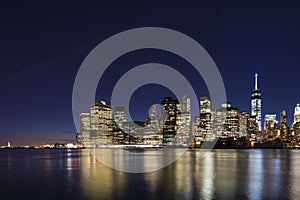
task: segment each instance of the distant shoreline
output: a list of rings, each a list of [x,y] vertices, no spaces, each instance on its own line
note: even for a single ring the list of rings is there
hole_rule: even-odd
[[[30,150],[80,150],[99,149],[124,149],[122,148],[113,148],[109,147],[105,148],[101,147],[89,148],[38,148],[30,147],[32,148],[16,147],[12,147],[10,148],[0,148],[0,150],[25,150],[23,149]],[[252,150],[261,149],[272,149],[277,150],[275,149],[290,150],[299,150],[300,148],[290,148],[272,147],[214,147],[213,150],[222,150],[220,149],[227,150],[239,149],[244,150],[249,150],[254,149]],[[190,150],[195,150],[206,149],[210,149],[208,148],[204,148],[198,147],[194,148],[186,147],[186,149]],[[171,148],[178,149],[185,149],[184,147],[173,147]],[[163,149],[165,148],[161,148],[159,149]]]

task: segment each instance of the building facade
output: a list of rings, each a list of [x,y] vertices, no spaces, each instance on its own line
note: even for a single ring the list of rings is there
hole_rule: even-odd
[[[290,131],[289,127],[287,123],[288,123],[288,120],[287,115],[285,110],[283,110],[280,114],[280,138],[284,141],[289,141],[290,139]]]
[[[300,121],[300,104],[298,103],[297,103],[294,110],[294,124],[299,123]]]
[[[294,110],[294,123],[292,125],[290,129],[291,136],[294,141],[300,141],[300,104],[298,103],[297,103]]]
[[[125,131],[124,130],[125,127],[124,126],[127,121],[127,116],[125,107],[120,106],[116,106],[114,110],[113,117],[113,144],[120,145],[124,144],[125,139],[126,135]]]
[[[113,133],[112,135],[113,128],[112,109],[112,108],[104,102],[103,101],[101,102],[97,102],[93,105],[90,108],[90,112],[88,113],[82,113],[80,117],[80,119],[81,129],[77,136],[77,144],[84,147],[95,146],[107,145],[112,144]]]
[[[144,132],[143,143],[149,145],[157,145],[162,143],[162,134],[160,124],[160,120],[158,116],[156,104],[152,104],[149,115],[146,121],[145,126]]]
[[[262,105],[261,92],[258,87],[258,74],[255,74],[255,87],[253,91],[252,90],[251,103],[251,115],[256,117],[256,122],[258,125],[259,131],[262,131]]]
[[[222,104],[222,108],[221,108],[225,113],[224,130],[222,136],[225,137],[230,138],[235,137],[235,138],[239,137],[240,133],[240,112],[238,108],[232,107],[230,102],[227,102]]]
[[[163,144],[174,144],[174,139],[177,133],[178,127],[178,120],[180,113],[180,104],[178,100],[174,100],[174,99],[170,97],[166,97],[161,103],[162,107],[162,122],[163,120],[162,126]]]
[[[280,137],[280,130],[278,122],[276,119],[277,115],[275,114],[267,114],[265,115],[264,126],[264,138],[266,138],[268,140],[273,140]]]
[[[190,145],[192,141],[191,122],[191,103],[190,98],[187,97],[187,95],[183,95],[182,101],[180,105],[180,112],[178,115],[177,121],[178,129],[175,138],[175,144],[180,145]]]
[[[80,131],[77,135],[77,144],[82,147],[89,146],[90,146],[90,114],[88,113],[81,113],[80,116]]]
[[[196,116],[194,126],[194,147],[200,147],[203,141],[205,141],[209,140],[213,138],[212,127],[211,128],[212,118],[211,102],[210,98],[206,97],[201,97],[200,100],[200,112],[199,116]]]

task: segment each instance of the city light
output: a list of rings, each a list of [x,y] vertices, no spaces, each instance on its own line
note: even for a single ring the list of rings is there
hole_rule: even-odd
[[[265,114],[264,131],[262,128],[262,109],[261,92],[258,86],[258,74],[255,74],[255,85],[251,97],[251,113],[246,112],[232,106],[231,102],[225,102],[221,104],[221,108],[213,110],[211,106],[211,101],[209,97],[201,97],[199,102],[200,106],[199,115],[195,117],[195,121],[191,119],[190,99],[184,94],[181,102],[170,97],[166,97],[161,103],[162,111],[162,115],[160,119],[157,114],[157,108],[155,104],[151,107],[147,120],[143,122],[138,121],[132,122],[128,121],[125,107],[119,106],[113,108],[105,103],[104,101],[98,102],[91,106],[89,113],[81,113],[80,117],[81,127],[80,131],[77,135],[77,141],[78,147],[97,147],[105,145],[122,147],[130,145],[137,146],[149,145],[156,146],[165,145],[188,146],[194,148],[200,148],[204,142],[212,141],[219,138],[215,148],[297,148],[300,140],[300,104],[295,105],[294,124],[290,127],[287,126],[287,119],[285,110],[281,112],[281,119],[279,123],[276,119],[276,114]]]

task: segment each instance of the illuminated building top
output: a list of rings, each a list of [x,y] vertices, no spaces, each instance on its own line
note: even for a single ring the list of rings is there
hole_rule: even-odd
[[[251,114],[252,116],[256,116],[256,121],[258,125],[260,132],[262,129],[262,120],[261,113],[262,109],[261,100],[261,92],[258,87],[258,74],[255,74],[255,86],[253,92],[252,90],[251,105]]]
[[[300,122],[300,105],[298,102],[296,106],[295,105],[294,116],[294,124]]]

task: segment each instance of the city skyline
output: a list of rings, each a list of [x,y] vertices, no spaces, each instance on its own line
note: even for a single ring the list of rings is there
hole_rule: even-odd
[[[65,131],[76,132],[72,116],[72,89],[77,72],[86,55],[98,44],[112,35],[133,28],[150,26],[170,28],[181,32],[191,37],[201,44],[211,56],[218,67],[223,78],[227,94],[227,98],[236,107],[240,108],[244,111],[250,112],[251,107],[249,101],[253,87],[253,74],[258,73],[262,78],[260,82],[260,88],[263,92],[262,99],[263,104],[262,119],[266,114],[273,113],[277,114],[277,121],[282,110],[286,110],[289,126],[293,123],[294,106],[300,101],[297,84],[298,74],[300,74],[298,49],[300,45],[299,32],[300,25],[298,8],[299,4],[276,2],[260,2],[249,4],[240,1],[233,5],[222,2],[217,6],[211,2],[195,2],[190,4],[161,2],[157,5],[151,3],[140,2],[130,5],[121,2],[117,7],[112,3],[104,3],[99,2],[92,6],[85,3],[71,5],[64,3],[28,4],[20,1],[19,6],[6,2],[0,15],[3,23],[2,40],[0,86],[4,95],[0,100],[1,110],[0,145],[6,145],[8,140],[13,144],[24,144],[47,143],[53,141],[74,141],[74,135],[63,134]],[[206,86],[201,76],[196,74],[185,60],[167,52],[148,50],[128,53],[112,63],[102,81],[107,83],[105,89],[99,88],[95,99],[108,101],[114,84],[124,73],[133,67],[142,64],[151,62],[162,63],[173,67],[187,77],[197,92],[198,98],[208,95]],[[130,107],[134,120],[144,119],[153,101],[160,102],[163,97],[173,95],[168,89],[154,85],[148,85],[138,89],[132,98],[132,103]]]
[[[223,148],[227,145],[236,148],[248,148],[252,147],[271,148],[298,148],[300,143],[300,104],[296,105],[294,111],[294,122],[290,125],[286,124],[288,120],[285,109],[280,112],[280,121],[277,121],[276,114],[266,114],[263,122],[261,114],[262,108],[261,98],[262,94],[258,86],[258,74],[255,74],[254,85],[251,95],[251,111],[247,112],[231,105],[231,101],[222,102],[219,108],[212,108],[212,100],[206,96],[199,99],[199,108],[198,115],[194,116],[191,115],[191,100],[185,93],[181,100],[166,96],[160,104],[162,114],[158,115],[157,108],[157,104],[153,103],[147,115],[147,119],[142,121],[132,120],[128,121],[128,117],[127,108],[121,105],[113,106],[107,105],[105,101],[97,102],[91,105],[88,112],[80,113],[80,131],[77,133],[76,138],[78,147],[95,147],[115,145],[157,145],[186,146],[194,148],[200,148],[206,142],[211,142],[218,141],[216,148]]]

